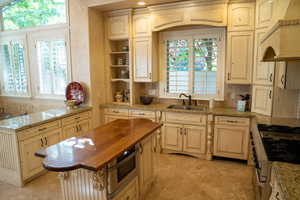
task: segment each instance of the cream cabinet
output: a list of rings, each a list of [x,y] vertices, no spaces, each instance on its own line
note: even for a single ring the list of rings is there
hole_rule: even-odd
[[[200,154],[205,154],[206,148],[206,126],[184,125],[172,124],[166,123],[168,124],[164,124],[162,136],[162,145],[163,149],[175,151],[197,156]]]
[[[127,39],[129,36],[129,15],[121,15],[119,16],[109,16],[107,20],[107,30],[108,38],[111,40]]]
[[[299,77],[300,71],[300,62],[298,61],[291,61],[287,62],[277,62],[276,65],[278,68],[278,74],[277,87],[278,87],[282,89],[288,89],[293,90],[300,89],[300,81]]]
[[[245,31],[254,30],[255,26],[255,3],[237,3],[235,4],[230,4],[229,6],[228,19],[228,31]]]
[[[114,197],[113,196],[112,200],[139,200],[139,193],[138,178],[134,178],[132,181],[127,184],[123,190]]]
[[[275,7],[277,0],[260,0],[256,1],[256,28],[269,28],[272,24],[273,19],[274,21],[274,15]]]
[[[252,91],[252,107],[251,105],[252,112],[256,112],[257,113],[266,115],[271,116],[272,110],[273,89],[273,86],[264,86],[254,85]]]
[[[35,156],[35,152],[37,152],[51,145],[58,143],[60,140],[61,135],[61,131],[60,129],[56,129],[56,130],[47,131],[35,136],[25,140],[20,141],[19,146],[20,148],[21,158],[22,176],[24,180],[25,180],[37,174],[42,171],[43,171],[43,168],[41,163],[42,159],[38,157]]]
[[[152,31],[157,31],[168,28],[184,24],[184,11],[181,9],[173,9],[175,10],[168,9],[170,10],[166,10],[158,12],[153,12],[151,15],[151,19]]]
[[[128,109],[109,108],[105,108],[104,111],[104,122],[107,123],[111,122],[118,119],[128,119],[129,117],[129,113]]]
[[[162,138],[162,148],[165,149],[176,151],[182,151],[182,125],[165,123],[163,127]]]
[[[262,38],[266,32],[266,29],[261,29],[263,30],[257,30],[255,33],[255,38],[254,57],[254,61],[253,78],[253,82],[254,84],[267,85],[273,85],[274,80],[275,78],[274,71],[275,63],[273,62],[261,62],[263,51],[262,53],[261,46],[261,42]]]
[[[140,196],[143,197],[151,188],[152,184],[154,180],[154,159],[153,140],[153,135],[151,135],[144,139],[139,143],[139,151],[138,155],[139,165],[139,182]]]
[[[149,14],[143,14],[141,15],[134,15],[133,18],[133,34],[134,38],[141,37],[151,37],[151,19]]]
[[[134,51],[133,56],[134,54],[134,81],[137,82],[152,82],[153,77],[152,66],[152,42],[151,38],[147,37],[145,38],[135,38],[133,44],[134,42]]]
[[[227,83],[232,84],[251,84],[252,65],[253,61],[253,31],[245,31],[243,32],[228,32],[227,59]]]
[[[218,156],[238,159],[247,160],[248,158],[249,141],[249,119],[246,119],[248,122],[246,125],[242,121],[242,124],[238,119],[240,118],[230,117],[225,117],[224,122],[218,123],[218,119],[216,121],[214,131],[214,148],[213,155]],[[222,118],[222,116],[215,117]]]

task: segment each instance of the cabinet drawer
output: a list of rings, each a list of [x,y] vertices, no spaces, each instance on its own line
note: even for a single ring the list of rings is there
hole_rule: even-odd
[[[130,117],[136,117],[151,118],[155,118],[155,112],[151,111],[139,110],[130,110],[129,113]]]
[[[120,193],[115,196],[112,200],[138,200],[138,180],[136,177],[132,182],[127,185]]]
[[[166,112],[165,115],[165,121],[168,122],[172,122],[188,124],[205,125],[206,125],[206,120],[207,116],[206,115],[196,114],[184,113]]]
[[[68,124],[75,123],[82,120],[87,119],[90,117],[90,112],[82,112],[84,113],[80,113],[72,116],[67,117],[62,119],[62,124],[63,126]]]
[[[250,119],[248,118],[229,117],[223,116],[216,116],[215,119],[215,124],[230,125],[247,126],[249,126],[250,122]]]
[[[111,108],[107,108],[105,109],[104,110],[104,114],[115,115],[129,116],[128,115],[128,109],[121,109],[115,108],[117,109]]]
[[[21,141],[35,136],[52,130],[59,129],[61,126],[60,120],[57,120],[55,121],[43,124],[39,126],[35,127],[25,130],[18,134],[18,139],[21,140]]]

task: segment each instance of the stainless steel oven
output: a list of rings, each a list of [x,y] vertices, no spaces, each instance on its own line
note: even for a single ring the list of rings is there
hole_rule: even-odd
[[[108,164],[108,192],[109,198],[111,198],[130,182],[133,178],[137,176],[137,162],[136,149],[135,147],[131,147],[118,156],[118,157]]]

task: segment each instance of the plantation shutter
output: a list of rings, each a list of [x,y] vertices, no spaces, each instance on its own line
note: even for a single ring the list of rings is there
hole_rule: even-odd
[[[25,57],[25,50],[24,45],[22,41],[11,41],[13,42],[5,43],[0,45],[0,62],[2,67],[3,65],[3,82],[2,93],[6,94],[23,95],[28,93],[27,72],[26,74],[25,60],[24,55]]]
[[[39,80],[40,84],[39,89],[40,94],[44,94],[51,95],[51,94],[58,95],[64,95],[67,82],[67,61],[65,41],[63,40],[42,40],[37,42],[37,53],[39,73]]]

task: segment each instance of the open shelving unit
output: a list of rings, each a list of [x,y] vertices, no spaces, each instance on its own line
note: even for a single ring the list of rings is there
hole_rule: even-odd
[[[132,92],[131,69],[131,47],[129,39],[122,39],[118,40],[108,40],[109,46],[109,61],[110,75],[111,95],[112,103],[120,105],[130,105],[132,101],[131,92]],[[117,101],[116,94],[121,93],[123,97],[121,101]]]

